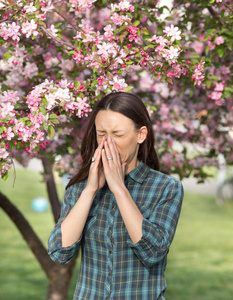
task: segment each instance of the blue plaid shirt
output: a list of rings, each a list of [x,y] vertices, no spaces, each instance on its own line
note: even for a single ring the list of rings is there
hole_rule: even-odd
[[[97,193],[87,219],[82,235],[76,243],[68,247],[61,247],[61,223],[75,204],[86,184],[86,180],[67,188],[62,206],[61,217],[51,233],[48,244],[50,257],[58,264],[68,263],[81,247],[82,251],[82,257],[79,275],[73,300],[102,300],[106,299],[123,300],[147,300],[164,299],[164,292],[166,288],[166,283],[164,273],[167,262],[167,254],[175,233],[175,231],[180,213],[183,196],[183,189],[179,180],[151,169],[142,162],[125,177],[125,184],[135,202],[143,215],[142,231],[143,235],[139,241],[135,244],[131,241],[114,197],[107,184]]]

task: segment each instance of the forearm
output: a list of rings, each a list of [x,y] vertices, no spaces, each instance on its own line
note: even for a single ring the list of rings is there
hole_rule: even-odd
[[[88,215],[95,196],[95,193],[86,189],[84,189],[76,203],[68,215],[61,224],[62,242],[62,247],[66,247],[70,246],[77,241],[80,237],[84,228]]]
[[[128,232],[131,239],[134,244],[138,242],[141,239],[142,235],[142,228],[143,216],[135,203],[126,187],[125,187],[121,189],[120,189],[114,194],[121,214],[123,220]]]

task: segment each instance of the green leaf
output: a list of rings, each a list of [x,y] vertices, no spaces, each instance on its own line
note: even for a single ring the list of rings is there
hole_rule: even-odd
[[[188,57],[191,59],[195,58],[199,58],[201,57],[197,54],[192,54]]]
[[[51,140],[53,138],[55,134],[55,130],[53,126],[51,125],[49,125],[48,130],[48,135]]]
[[[55,27],[56,29],[60,27],[62,24],[61,22],[60,22],[56,24]]]
[[[57,119],[59,117],[55,114],[51,114],[50,116],[49,114],[49,119]]]
[[[46,112],[45,108],[41,107],[39,107],[39,112],[42,112],[44,116],[45,114],[46,116]]]
[[[6,61],[13,55],[9,52],[5,52],[3,56],[3,60]]]
[[[77,79],[74,83],[76,89],[80,89],[78,88],[82,85],[81,84]]]
[[[145,26],[142,30],[143,34],[146,35],[150,35],[147,28]]]
[[[211,88],[210,87],[212,83],[212,81],[208,80],[204,82],[206,84],[207,88]]]
[[[211,79],[219,81],[218,80],[220,79],[218,77],[213,75],[212,77],[211,75]]]
[[[169,16],[165,18],[165,20],[172,21],[174,21],[173,17]]]
[[[126,92],[130,92],[133,88],[132,86],[127,86],[125,89]]]
[[[140,23],[139,19],[138,21],[137,19],[135,22],[134,20],[133,26],[138,26]]]
[[[219,57],[223,57],[225,53],[225,51],[223,47],[219,48],[217,50]]]
[[[3,180],[6,181],[8,177],[8,170],[7,173],[6,171],[2,177]]]

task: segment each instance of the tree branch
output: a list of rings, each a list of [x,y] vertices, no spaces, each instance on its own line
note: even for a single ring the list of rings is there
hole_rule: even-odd
[[[226,26],[225,25],[221,18],[215,11],[212,7],[208,6],[207,9],[208,9],[210,13],[213,17],[218,19],[222,26]]]
[[[22,214],[13,203],[11,203],[7,197],[0,192],[0,206],[14,223],[20,232],[30,248],[39,262],[43,270],[44,270],[49,278],[50,272],[55,265],[55,264],[50,258],[47,252],[47,251],[38,237],[28,222]]]
[[[50,33],[48,29],[47,29],[42,26],[40,26],[40,29],[56,43],[58,44],[58,46],[62,47],[67,50],[71,50],[76,48],[71,44],[63,39],[55,37],[52,33]]]
[[[73,30],[74,28],[77,32],[78,30],[78,28],[77,28],[64,16],[57,10],[54,8],[53,11],[63,18],[69,25],[73,27]]]

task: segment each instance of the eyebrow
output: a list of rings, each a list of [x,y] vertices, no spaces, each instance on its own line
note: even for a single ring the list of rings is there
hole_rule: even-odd
[[[116,130],[112,131],[112,133],[115,133],[124,132],[124,130]],[[104,130],[98,130],[98,129],[95,131],[102,133],[106,133],[106,131]]]

